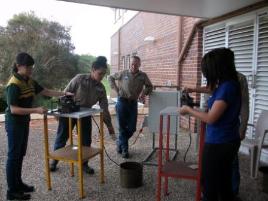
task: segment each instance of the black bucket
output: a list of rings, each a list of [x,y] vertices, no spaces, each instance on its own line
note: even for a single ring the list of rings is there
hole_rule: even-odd
[[[120,164],[120,183],[121,187],[126,188],[136,188],[142,186],[143,182],[143,167],[141,163],[135,162],[125,162]]]

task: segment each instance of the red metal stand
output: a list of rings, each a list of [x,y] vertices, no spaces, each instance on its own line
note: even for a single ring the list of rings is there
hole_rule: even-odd
[[[169,149],[170,127],[170,115],[165,115],[167,118],[167,130],[166,137],[167,135],[166,144],[166,149],[163,149],[163,114],[161,114],[160,117],[159,145],[158,162],[157,188],[157,193],[156,191],[157,196],[156,199],[157,201],[161,201],[161,178],[164,177],[164,194],[168,196],[168,178],[171,177],[176,178],[187,179],[196,181],[196,201],[200,201],[201,197],[201,183],[200,185],[201,177],[201,164],[202,152],[204,143],[205,123],[201,122],[199,147],[198,156],[198,169],[196,169],[190,168],[191,163],[189,163],[178,161],[171,161],[169,158]],[[162,155],[163,150],[167,151],[166,152],[165,155],[166,159],[163,164]]]

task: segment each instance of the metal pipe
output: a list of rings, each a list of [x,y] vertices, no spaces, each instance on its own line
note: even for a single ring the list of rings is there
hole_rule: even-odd
[[[183,21],[183,17],[181,16],[179,16],[178,23],[178,58],[181,53],[182,47],[183,28],[182,30]],[[179,83],[179,78],[178,80],[179,74],[179,62],[177,62],[176,75],[177,75],[176,80],[177,78],[177,85],[176,83],[177,87]],[[178,89],[179,91],[179,88]]]
[[[204,21],[205,20],[198,20],[193,26],[189,35],[185,43],[185,44],[182,49],[179,56],[178,63],[177,78],[177,82],[178,88],[181,88],[181,77],[182,63],[183,59],[184,59],[188,49],[189,49],[190,46],[192,42],[192,40],[195,34],[199,27]]]

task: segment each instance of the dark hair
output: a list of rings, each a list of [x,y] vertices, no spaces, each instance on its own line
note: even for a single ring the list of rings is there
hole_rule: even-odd
[[[105,71],[108,67],[107,65],[107,61],[106,57],[102,56],[98,56],[95,61],[94,61],[92,65],[92,69],[96,70],[101,69],[105,69]]]
[[[16,58],[16,62],[13,67],[13,72],[17,72],[18,71],[17,66],[31,66],[35,64],[33,63],[35,63],[33,58],[28,53],[22,52],[18,54],[17,54]]]
[[[201,62],[201,69],[204,76],[207,80],[207,85],[210,89],[214,90],[218,84],[220,84],[225,81],[229,80],[233,80],[238,81],[237,72],[236,70],[233,51],[227,48],[217,48],[205,54]]]
[[[132,58],[138,60],[140,63],[141,61],[140,57],[136,56],[132,56]]]

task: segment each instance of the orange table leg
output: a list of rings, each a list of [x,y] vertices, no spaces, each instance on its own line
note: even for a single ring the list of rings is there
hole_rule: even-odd
[[[78,138],[78,163],[79,179],[79,184],[80,194],[80,198],[84,198],[83,180],[83,166],[82,162],[83,164],[82,157],[82,144],[81,127],[81,119],[78,119],[77,122]]]
[[[45,161],[46,177],[48,190],[51,190],[51,181],[49,165],[49,153],[48,136],[48,128],[47,115],[45,114],[43,119],[44,125],[44,137],[45,157]]]
[[[69,134],[70,145],[73,146],[73,142],[72,129],[72,118],[67,119],[69,120],[69,125],[68,123],[69,127],[69,132],[68,130]],[[70,162],[70,173],[73,178],[74,175],[74,163],[72,162]]]

